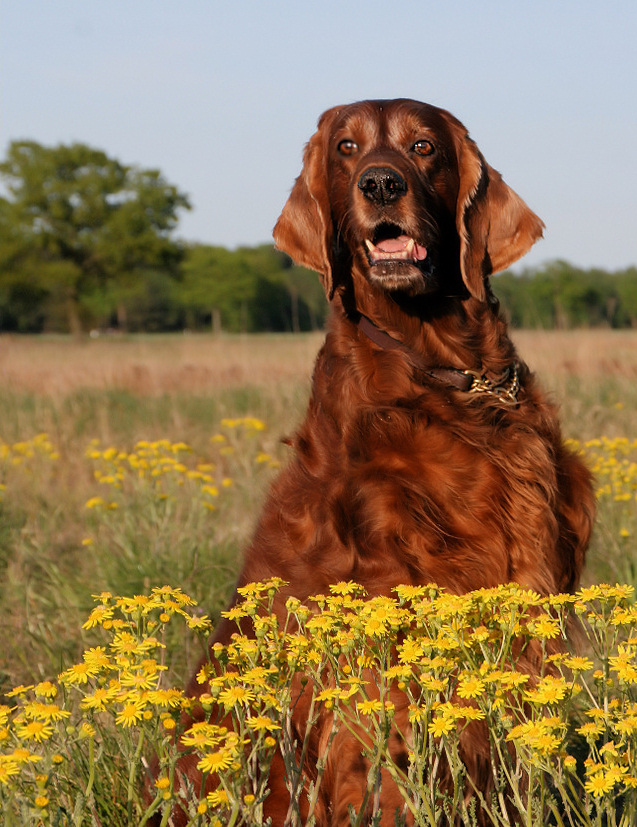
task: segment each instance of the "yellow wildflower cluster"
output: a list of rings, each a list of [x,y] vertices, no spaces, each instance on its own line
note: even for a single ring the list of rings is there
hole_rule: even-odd
[[[192,449],[185,443],[166,440],[153,441],[138,441],[131,452],[122,451],[112,447],[101,450],[97,441],[92,442],[87,451],[87,456],[95,465],[94,476],[97,482],[118,490],[145,483],[162,498],[167,498],[179,487],[189,482],[197,486],[205,505],[210,505],[219,495],[220,484],[227,487],[232,482],[224,477],[219,485],[214,463],[194,460]],[[86,502],[88,508],[103,507],[109,505],[100,497],[93,497]]]
[[[600,506],[599,521],[604,530],[619,544],[619,552],[625,551],[625,543],[637,534],[637,439],[631,440],[624,437],[609,438],[601,437],[582,443],[573,441],[573,445],[583,453],[594,475],[597,488],[596,492]],[[619,560],[619,569],[627,568],[630,572],[630,563],[623,563]]]
[[[516,787],[522,770],[538,784],[544,773],[552,774],[566,802],[574,808],[611,806],[612,796],[632,794],[637,770],[637,705],[631,698],[637,683],[637,610],[630,604],[631,587],[595,586],[573,595],[555,595],[545,599],[514,584],[463,595],[450,595],[433,585],[397,587],[396,596],[367,599],[360,587],[352,583],[335,584],[328,595],[315,595],[306,606],[293,598],[287,600],[288,617],[284,622],[272,613],[273,593],[283,585],[277,580],[247,585],[240,590],[243,601],[224,614],[238,623],[238,632],[227,647],[217,646],[215,654],[223,668],[203,668],[198,679],[208,686],[210,697],[231,717],[240,742],[251,756],[260,747],[245,725],[250,710],[274,733],[273,721],[284,721],[308,687],[294,689],[293,675],[301,671],[310,682],[315,717],[329,713],[359,739],[361,750],[372,766],[389,771],[412,814],[445,806],[457,807],[459,817],[470,823],[459,786],[455,793],[433,788],[422,780],[430,778],[444,753],[457,779],[464,777],[458,751],[458,737],[473,721],[485,721],[492,736],[494,782],[504,773]],[[573,700],[587,697],[595,720],[595,745],[602,734],[609,746],[577,776],[577,763],[568,750]],[[587,619],[595,656],[607,665],[606,680],[600,681],[592,659],[563,650],[569,611],[573,609]],[[223,819],[242,806],[244,787],[237,789],[235,764],[217,769],[221,797],[208,798],[207,805]],[[392,727],[410,744],[407,772],[392,764],[386,745]],[[278,737],[285,764],[302,774],[294,759],[297,745],[287,743],[283,732]],[[407,707],[409,730],[396,714],[396,707]],[[261,753],[268,761],[270,745],[261,741]],[[233,758],[248,773],[239,752]],[[597,784],[602,773],[607,798]],[[254,631],[245,635],[246,620]],[[601,724],[599,712],[608,709]],[[381,777],[370,770],[369,779]]]
[[[585,454],[598,485],[597,493],[599,498],[609,498],[617,502],[627,502],[637,500],[637,439],[633,440],[623,437],[609,438],[605,436],[582,443],[572,441],[573,445],[581,449]]]
[[[222,427],[233,429],[242,428],[248,431],[264,431],[266,427],[265,423],[260,419],[253,417],[242,417],[238,418],[224,418],[221,422]]]
[[[226,457],[235,454],[235,448],[231,435],[238,432],[244,435],[262,432],[266,424],[252,416],[238,419],[223,419],[220,426],[227,432],[213,435],[210,441],[217,455],[206,459],[197,458],[191,446],[183,442],[174,442],[164,439],[153,441],[142,440],[137,442],[132,451],[126,451],[112,446],[102,449],[97,440],[92,441],[86,452],[86,456],[94,465],[94,477],[97,482],[130,496],[131,492],[146,488],[158,501],[173,498],[180,487],[194,486],[204,506],[212,510],[215,502],[224,488],[230,488],[234,483],[228,473]],[[99,496],[93,496],[86,503],[86,507],[92,509],[117,508],[117,502],[110,502]],[[267,463],[274,468],[278,464],[269,455],[259,450],[253,460],[257,464]]]
[[[55,808],[70,809],[79,789],[89,809],[95,774],[111,750],[111,768],[125,766],[124,796],[140,821],[154,812],[168,813],[176,798],[195,817],[247,825],[263,822],[270,765],[277,751],[284,763],[292,798],[312,814],[318,801],[321,773],[308,788],[303,761],[313,725],[322,719],[324,762],[338,730],[345,728],[356,738],[367,761],[370,800],[376,800],[387,771],[403,796],[405,813],[417,815],[449,810],[460,823],[470,823],[459,742],[466,727],[487,727],[491,740],[494,781],[507,777],[510,802],[492,815],[495,820],[515,806],[523,817],[555,806],[555,792],[583,825],[598,823],[620,794],[630,818],[637,814],[637,616],[630,587],[593,586],[572,595],[540,596],[515,584],[453,596],[434,585],[397,587],[394,596],[368,598],[357,583],[341,583],[303,603],[289,596],[280,615],[285,583],[274,579],[240,587],[240,602],[223,614],[238,624],[229,645],[216,644],[198,676],[202,692],[196,703],[206,713],[184,729],[181,715],[195,704],[179,689],[165,685],[164,643],[167,624],[177,618],[206,637],[212,626],[182,591],[167,586],[128,598],[102,592],[83,627],[106,636],[107,641],[86,650],[80,662],[64,670],[56,680],[14,688],[0,707],[0,813],[28,806],[40,821]],[[215,780],[208,794],[174,786],[173,781],[179,750],[193,753],[199,772]],[[568,614],[572,609],[586,622],[591,657],[570,654],[563,645]],[[157,757],[157,771],[146,803],[133,794],[145,744]],[[583,766],[570,753],[569,738],[578,714],[577,735],[589,745]],[[395,764],[388,741],[396,736],[404,739],[408,763]],[[309,722],[304,732],[295,730],[288,723],[301,701]],[[443,757],[452,777],[447,788],[432,782]],[[533,796],[548,774],[552,786]]]
[[[181,617],[189,628],[208,634],[211,628],[209,618],[193,613],[194,601],[179,589],[163,587],[153,589],[149,595],[117,597],[105,592],[96,596],[97,604],[84,625],[86,629],[100,628],[108,633],[110,642],[87,649],[81,661],[62,672],[56,682],[46,681],[33,685],[17,687],[7,694],[7,703],[0,707],[0,804],[7,804],[18,797],[41,811],[52,801],[63,808],[68,800],[70,777],[86,764],[86,759],[77,762],[73,755],[76,750],[88,750],[89,791],[95,775],[96,752],[113,745],[113,727],[126,737],[121,746],[124,756],[131,750],[131,742],[143,745],[143,732],[155,740],[160,754],[168,748],[181,711],[192,705],[181,690],[164,686],[163,639],[166,625],[173,617]],[[73,784],[87,792],[86,779],[78,778]],[[159,791],[155,807],[166,795]]]
[[[0,439],[0,462],[18,466],[28,460],[38,457],[44,457],[51,460],[55,460],[59,458],[59,454],[57,450],[50,440],[49,436],[45,433],[41,433],[29,440],[21,441],[11,444],[7,443]]]
[[[59,453],[47,434],[41,433],[29,440],[8,443],[0,438],[0,498],[6,489],[5,477],[8,471],[19,467],[30,468],[32,462],[40,460],[47,462],[59,459]]]

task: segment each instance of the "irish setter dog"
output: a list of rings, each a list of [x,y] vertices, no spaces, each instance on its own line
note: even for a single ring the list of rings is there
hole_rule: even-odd
[[[273,232],[277,246],[298,263],[319,272],[332,309],[326,339],[315,364],[312,392],[305,420],[292,440],[294,456],[273,485],[245,557],[239,584],[279,576],[289,583],[278,599],[282,614],[288,594],[304,599],[341,580],[361,583],[370,595],[389,594],[395,585],[436,583],[455,593],[515,581],[544,595],[577,587],[591,530],[594,502],[589,473],[578,457],[564,447],[556,414],[513,346],[488,277],[518,260],[542,234],[543,223],[487,163],[461,123],[445,110],[411,100],[368,100],[325,111],[305,150],[303,167]],[[349,825],[348,804],[358,808],[363,796],[367,771],[356,739],[344,731],[332,747],[323,784],[324,802],[318,818],[321,827]],[[274,826],[283,825],[289,803],[283,782],[274,778],[267,807]],[[394,792],[383,789],[382,825],[394,825]],[[222,620],[214,640],[227,643],[236,625]],[[473,743],[464,755],[469,769],[480,757],[480,743]],[[193,679],[190,694],[203,691]],[[183,773],[193,769],[184,757]]]

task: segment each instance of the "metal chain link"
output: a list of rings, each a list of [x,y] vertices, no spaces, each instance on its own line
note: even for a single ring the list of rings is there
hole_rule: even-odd
[[[462,372],[472,377],[473,381],[467,393],[481,393],[493,396],[498,400],[506,404],[516,404],[520,385],[517,365],[514,365],[512,369],[507,370],[503,381],[509,384],[500,383],[496,384],[483,375],[469,369]]]

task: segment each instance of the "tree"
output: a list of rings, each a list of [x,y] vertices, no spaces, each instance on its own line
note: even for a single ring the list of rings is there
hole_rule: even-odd
[[[637,267],[631,267],[615,274],[614,279],[619,301],[619,320],[620,324],[629,326],[633,328],[637,328]]]
[[[295,331],[315,329],[322,324],[327,312],[327,304],[317,275],[294,265],[290,258],[269,244],[250,248],[244,247],[231,251],[226,248],[197,244],[189,246],[182,268],[183,279],[176,299],[183,309],[188,327],[200,327],[211,325],[214,331]]]
[[[124,165],[101,151],[82,144],[45,147],[33,141],[15,141],[10,144],[6,160],[0,164],[0,175],[6,182],[9,198],[3,200],[0,211],[0,264],[5,274],[10,272],[13,279],[28,278],[32,288],[44,291],[55,301],[65,305],[69,328],[74,334],[82,331],[81,310],[83,299],[104,295],[117,303],[119,294],[145,271],[160,272],[176,275],[183,253],[182,246],[170,237],[177,224],[177,210],[190,208],[188,197],[166,181],[158,170],[146,170]]]

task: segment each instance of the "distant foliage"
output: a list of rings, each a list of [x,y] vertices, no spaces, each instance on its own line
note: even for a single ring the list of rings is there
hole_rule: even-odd
[[[235,249],[199,244],[185,245],[174,238],[180,210],[190,208],[187,196],[165,180],[161,172],[124,165],[101,151],[82,144],[47,147],[32,141],[13,141],[0,168],[7,196],[0,198],[0,331],[82,333],[93,329],[129,331],[211,330],[217,332],[302,331],[322,328],[328,307],[316,274],[298,266],[269,244]],[[516,275],[506,273],[496,277],[492,284],[514,326],[535,328],[610,327],[637,327],[637,267],[613,273],[597,269],[581,270],[561,260]]]
[[[10,197],[0,199],[0,328],[29,331],[66,330],[78,334],[97,317],[114,317],[125,326],[127,306],[133,294],[136,300],[149,293],[145,322],[152,324],[159,312],[162,328],[171,314],[171,302],[157,303],[166,282],[179,278],[183,247],[170,236],[176,227],[178,210],[190,208],[187,196],[165,180],[159,171],[126,166],[97,149],[79,143],[47,147],[32,141],[12,141],[5,160],[0,165],[0,173]]]
[[[568,329],[580,327],[637,328],[637,267],[631,267],[621,271],[609,272],[598,269],[582,270],[564,261],[554,261],[535,269],[529,269],[518,275],[507,272],[494,278],[493,287],[512,324],[517,327],[551,329]]]
[[[327,305],[320,282],[315,273],[294,265],[288,256],[269,245],[234,250],[206,245],[190,245],[182,266],[182,279],[174,290],[174,299],[184,326],[189,329],[211,329],[216,332],[223,330],[231,332],[281,331],[300,332],[322,328],[326,316]]]

